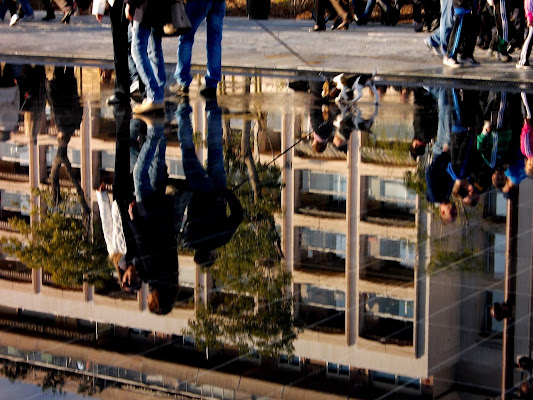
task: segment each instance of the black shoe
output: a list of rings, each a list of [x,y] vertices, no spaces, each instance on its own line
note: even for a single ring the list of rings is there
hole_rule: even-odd
[[[41,19],[43,21],[49,21],[55,19],[55,14],[53,13],[47,13],[46,16]]]
[[[342,20],[342,22],[334,29],[337,30],[348,30],[351,20],[347,18],[346,20]]]
[[[72,11],[67,11],[64,15],[62,19],[61,18],[61,23],[68,24],[70,22],[71,14],[72,16]]]
[[[311,32],[315,32],[324,31],[326,30],[326,26],[323,26],[315,25],[314,28],[309,30]]]
[[[123,105],[128,104],[128,100],[127,99],[122,97],[123,96],[118,96],[115,94],[111,95],[106,101],[106,104],[109,105],[117,105],[121,104]]]
[[[200,95],[207,99],[217,98],[216,97],[217,95],[216,90],[217,90],[216,88],[212,88],[204,87],[204,88],[200,90]]]

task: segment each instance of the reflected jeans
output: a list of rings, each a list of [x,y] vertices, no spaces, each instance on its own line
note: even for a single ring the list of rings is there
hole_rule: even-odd
[[[192,77],[190,72],[191,68],[192,49],[194,42],[194,36],[198,28],[205,18],[207,26],[207,74],[205,78],[206,87],[211,88],[216,88],[221,78],[221,47],[223,23],[226,7],[225,0],[194,0],[186,2],[186,11],[192,26],[191,31],[184,35],[180,36],[177,57],[178,61],[174,75],[177,82],[182,85],[188,87],[192,81]]]
[[[452,0],[440,0],[440,11],[441,9],[440,25],[438,29],[430,36],[427,39],[427,43],[433,47],[439,47],[441,52],[443,56],[447,53],[448,41],[450,36],[454,21],[453,4]]]
[[[166,81],[166,77],[162,46],[162,38],[154,33],[153,29],[144,27],[134,20],[132,30],[132,55],[139,75],[146,88],[147,96],[148,100],[154,102],[164,102],[164,88]]]
[[[216,103],[212,104],[206,104],[207,120],[207,168],[205,169],[198,160],[193,140],[193,131],[190,116],[192,110],[188,103],[181,103],[176,112],[176,116],[178,123],[178,135],[181,147],[184,171],[186,176],[186,180],[193,191],[204,192],[212,192],[226,187],[226,175],[224,167],[224,162],[222,144],[222,114],[221,110]]]
[[[451,118],[451,109],[449,103],[447,92],[445,88],[433,88],[429,91],[432,93],[433,97],[437,99],[438,109],[438,122],[437,135],[432,150],[433,156],[435,157],[441,154],[445,145],[450,146]]]
[[[156,191],[162,189],[162,185],[166,182],[167,174],[167,170],[165,162],[166,140],[164,133],[164,124],[156,124],[154,125],[147,125],[147,132],[146,139],[139,153],[133,169],[134,189],[136,202],[141,202]]]

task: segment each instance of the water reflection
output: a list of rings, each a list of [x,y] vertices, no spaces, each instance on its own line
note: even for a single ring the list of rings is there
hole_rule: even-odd
[[[2,102],[22,108],[19,120],[6,118],[0,150],[1,229],[5,247],[0,262],[1,285],[0,354],[11,363],[3,369],[6,376],[24,375],[21,365],[47,369],[49,382],[62,380],[54,371],[87,376],[79,383],[89,394],[115,384],[222,398],[259,397],[340,395],[373,398],[404,396],[438,397],[447,392],[459,396],[500,395],[502,376],[519,354],[529,356],[531,272],[531,182],[527,174],[530,155],[530,94],[470,89],[377,85],[376,95],[366,87],[358,101],[343,103],[322,96],[322,82],[290,82],[266,78],[226,77],[217,102],[193,96],[168,102],[164,113],[141,117],[132,115],[129,107],[107,108],[98,70],[3,65]],[[511,340],[514,346],[507,357],[501,348]],[[14,76],[22,97],[16,103]],[[8,222],[15,215],[28,224]],[[58,272],[73,279],[60,281]]]

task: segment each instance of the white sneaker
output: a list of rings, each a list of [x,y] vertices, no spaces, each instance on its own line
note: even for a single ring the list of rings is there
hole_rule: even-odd
[[[462,66],[458,61],[453,58],[444,57],[443,60],[443,64],[451,68],[459,68]]]
[[[10,26],[14,26],[18,23],[19,19],[19,18],[18,14],[15,14],[11,17],[10,22]]]

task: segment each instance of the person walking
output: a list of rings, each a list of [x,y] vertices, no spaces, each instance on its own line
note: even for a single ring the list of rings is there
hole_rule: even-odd
[[[133,109],[133,113],[143,113],[164,109],[164,89],[166,82],[166,76],[162,46],[162,37],[164,21],[164,14],[163,5],[158,2],[154,2],[146,0],[125,0],[125,14],[128,19],[133,21],[132,32],[132,56],[141,79],[146,88],[146,97],[141,104],[136,105]],[[148,54],[148,46],[150,43],[150,51]]]
[[[124,4],[124,0],[107,0],[110,6],[109,15],[110,15],[115,71],[114,94],[107,99],[107,105],[129,104],[130,96],[130,83],[131,67],[135,68],[133,60],[130,63],[131,55],[131,40],[129,40],[130,22],[123,14]],[[92,13],[101,24],[106,6],[106,0],[94,0],[93,4]]]
[[[194,42],[194,37],[197,30],[201,23],[206,19],[207,27],[207,73],[205,77],[205,86],[200,90],[200,94],[207,98],[212,98],[216,97],[216,91],[218,83],[221,79],[221,48],[223,24],[223,20],[225,15],[226,5],[225,0],[193,0],[186,3],[186,12],[192,26],[191,31],[184,35],[180,36],[177,57],[178,61],[174,75],[177,82],[169,87],[171,90],[179,95],[183,95],[187,96],[189,93],[189,87],[192,81],[191,68],[192,47]]]
[[[516,69],[532,69],[529,60],[533,45],[533,0],[524,0],[524,8],[528,30],[526,38],[524,42],[520,53],[520,57],[516,65]]]

